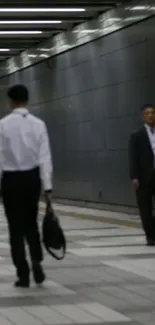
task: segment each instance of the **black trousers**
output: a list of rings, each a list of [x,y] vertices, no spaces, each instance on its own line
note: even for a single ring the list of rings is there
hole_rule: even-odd
[[[155,242],[155,219],[153,216],[153,199],[155,199],[155,171],[152,176],[152,178],[148,184],[142,185],[140,185],[140,186],[136,193],[137,200],[137,204],[138,206],[142,224],[147,240],[154,240]]]
[[[2,198],[5,212],[8,223],[8,228],[9,232],[11,253],[13,262],[17,270],[17,274],[19,278],[24,278],[29,276],[29,267],[26,259],[25,248],[25,240],[27,241],[29,248],[32,261],[42,262],[43,257],[37,221],[38,209],[39,197],[40,199],[41,186],[39,168],[36,168],[31,170],[22,172],[21,171],[11,172],[4,172],[2,176],[1,186],[2,194]]]

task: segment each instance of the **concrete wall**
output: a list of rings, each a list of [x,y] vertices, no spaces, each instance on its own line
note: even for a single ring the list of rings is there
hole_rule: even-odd
[[[46,62],[32,67],[0,80],[1,87],[0,92],[2,115],[6,112],[5,86],[18,82],[24,82],[31,91],[31,105],[32,112],[42,117],[47,123],[53,151],[55,170],[55,195],[58,197],[102,202],[110,204],[129,205],[135,205],[134,198],[128,176],[128,157],[127,152],[128,140],[130,132],[137,127],[140,122],[140,105],[149,102],[155,102],[155,26],[155,17],[120,31],[53,58],[50,62],[52,69],[49,68]]]

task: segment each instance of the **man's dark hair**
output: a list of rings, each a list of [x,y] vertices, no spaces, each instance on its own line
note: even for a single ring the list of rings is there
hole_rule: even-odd
[[[27,88],[23,85],[18,84],[18,85],[13,86],[8,90],[8,94],[7,94],[9,98],[13,101],[17,103],[27,103],[29,99],[29,92]]]
[[[146,104],[141,107],[141,111],[143,112],[148,108],[153,108],[154,110],[154,106],[151,104]]]

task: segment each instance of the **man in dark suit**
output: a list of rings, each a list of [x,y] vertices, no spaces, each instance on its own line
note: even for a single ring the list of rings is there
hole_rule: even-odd
[[[155,222],[152,213],[153,208],[152,204],[153,198],[155,195],[155,108],[151,105],[146,105],[142,108],[142,112],[144,124],[139,130],[135,132],[130,136],[129,145],[129,159],[130,177],[134,188],[136,193],[137,202],[142,223],[143,228],[146,236],[147,245],[151,246],[155,245]]]

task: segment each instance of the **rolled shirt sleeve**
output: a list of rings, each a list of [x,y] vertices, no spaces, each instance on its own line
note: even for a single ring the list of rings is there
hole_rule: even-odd
[[[42,122],[42,125],[40,139],[40,146],[39,161],[41,178],[44,191],[51,191],[53,187],[53,171],[52,156],[50,147],[48,134],[46,126],[44,122]]]

